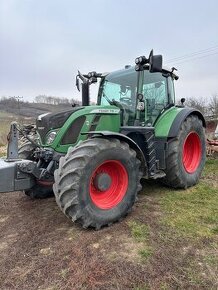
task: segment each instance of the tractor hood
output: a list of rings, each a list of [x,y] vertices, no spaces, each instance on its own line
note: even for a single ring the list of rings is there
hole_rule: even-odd
[[[77,142],[85,140],[87,137],[87,132],[99,130],[106,130],[111,131],[118,132],[120,127],[120,110],[118,107],[109,105],[103,106],[87,106],[75,107],[61,112],[55,113],[49,113],[41,115],[37,118],[36,125],[37,132],[40,138],[40,142],[42,146],[50,147],[56,151],[62,153],[66,153],[70,145],[71,146],[75,146]]]
[[[75,112],[83,108],[84,107],[73,107],[70,109],[55,113],[46,113],[39,116],[38,117],[36,120],[36,127],[37,131],[41,138],[43,144],[45,142],[45,138],[48,131],[62,127],[63,125],[70,116]]]

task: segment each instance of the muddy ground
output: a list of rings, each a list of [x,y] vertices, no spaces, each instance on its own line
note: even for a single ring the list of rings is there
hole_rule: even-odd
[[[175,234],[172,229],[160,222],[164,214],[159,205],[159,200],[169,189],[151,182],[143,182],[143,190],[131,214],[121,222],[105,228],[99,231],[82,229],[79,225],[73,224],[66,218],[56,205],[54,198],[42,200],[32,200],[21,192],[0,194],[0,289],[44,290],[67,289],[130,289],[140,290],[151,289],[217,289],[217,273],[203,265],[199,254],[211,241],[207,239],[195,242]],[[139,240],[133,233],[131,223],[145,224],[149,230],[148,237],[143,239],[143,235],[139,232]],[[192,275],[192,264],[196,271],[201,273],[200,278]],[[148,249],[152,249],[150,254]]]

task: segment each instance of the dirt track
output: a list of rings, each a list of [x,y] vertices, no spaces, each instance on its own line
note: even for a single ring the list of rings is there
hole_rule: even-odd
[[[91,230],[83,230],[78,226],[72,225],[70,221],[60,212],[53,198],[45,200],[31,200],[22,193],[5,194],[1,196],[1,214],[0,218],[1,232],[0,242],[1,260],[1,289],[118,289],[131,289],[134,285],[144,283],[147,278],[147,274],[143,271],[143,267],[139,262],[139,258],[136,251],[139,246],[131,237],[126,223],[128,219],[110,228],[106,228],[98,232]]]

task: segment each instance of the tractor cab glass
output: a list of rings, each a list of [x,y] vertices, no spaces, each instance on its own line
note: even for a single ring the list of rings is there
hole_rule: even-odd
[[[102,105],[107,105],[115,103],[120,103],[120,106],[124,105],[122,106],[128,107],[129,110],[133,113],[135,112],[136,96],[135,98],[136,93],[137,81],[137,75],[134,69],[132,68],[130,69],[122,70],[114,72],[106,76],[106,77],[100,85],[99,94],[99,104]]]
[[[143,95],[142,101],[144,102],[144,108],[140,115],[140,120],[141,124],[154,124],[161,111],[169,105],[174,103],[174,92],[173,81],[170,76],[166,77],[161,74],[163,73],[151,73],[147,70],[140,72],[141,81],[137,82],[137,78],[138,74],[133,67],[132,68],[111,73],[107,75],[100,85],[98,100],[98,105],[115,105],[121,108],[125,120],[124,120],[123,125],[133,126],[136,118],[137,104],[137,92]],[[137,88],[137,83],[139,83],[141,87]]]
[[[149,71],[144,71],[143,82],[142,89],[141,87],[141,92],[144,98],[143,99],[145,103],[145,107],[144,114],[142,114],[145,123],[148,123],[153,125],[160,113],[171,104],[174,104],[175,101],[173,81],[170,76],[166,77],[161,74],[163,73],[149,73]]]

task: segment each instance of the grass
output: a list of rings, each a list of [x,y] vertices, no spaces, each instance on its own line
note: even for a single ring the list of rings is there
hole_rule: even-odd
[[[217,267],[218,266],[217,263],[217,258],[218,257],[214,256],[214,254],[207,254],[206,256],[205,254],[204,260],[206,263],[213,267]]]
[[[162,207],[166,214],[163,220],[163,222],[177,230],[177,232],[188,237],[196,238],[201,237],[209,237],[214,235],[216,231],[217,227],[218,215],[218,192],[217,188],[209,188],[207,184],[200,182],[197,186],[192,188],[185,191],[173,191],[165,195],[160,201]]]
[[[216,159],[208,159],[202,175],[202,178],[209,177],[214,174],[216,175],[217,180],[218,182],[218,160]]]
[[[2,158],[6,156],[6,153],[0,152],[0,158]]]
[[[7,136],[9,132],[10,128],[10,125],[12,121],[16,121],[18,120],[18,116],[10,114],[6,112],[0,111],[0,146],[2,146],[6,144],[7,142]]]
[[[144,241],[148,240],[149,232],[147,225],[134,221],[132,221],[128,223],[128,224],[130,228],[131,234],[136,240],[136,241],[140,242],[144,242]]]
[[[139,248],[138,253],[141,258],[142,262],[146,262],[149,257],[151,256],[153,251],[151,247],[148,242],[149,238],[149,229],[147,225],[146,224],[135,221],[131,221],[128,223],[129,229],[130,227],[131,236],[135,239],[137,243],[141,243],[142,244],[140,250]]]
[[[207,238],[212,237],[216,235],[218,231],[218,185],[212,185],[208,186],[208,180],[207,182],[203,179],[202,179],[199,184],[194,187],[190,188],[186,190],[168,191],[160,200],[160,204],[165,214],[164,218],[162,222],[169,226],[173,227],[179,235],[191,238],[196,239],[204,237]],[[218,164],[217,160],[208,160],[203,176],[205,178],[210,178],[211,173],[218,177]]]
[[[16,118],[18,117],[14,115],[6,112],[4,111],[0,111],[0,116],[1,120],[3,118],[8,118],[6,119],[11,118]]]
[[[168,251],[175,257],[170,257],[178,268],[174,274],[174,278],[180,288],[209,289],[217,289],[218,283],[218,160],[207,160],[205,168],[200,181],[197,185],[186,190],[166,190],[164,194],[157,196],[158,201],[162,215],[159,222],[163,229],[160,233],[163,242]],[[171,289],[171,284],[167,283],[168,289]],[[177,248],[173,251],[173,245]]]
[[[24,117],[21,116],[21,117],[6,112],[0,111],[0,146],[4,146],[7,142],[7,136],[10,130],[10,125],[12,121],[15,121],[22,124],[23,123],[25,123],[25,121]],[[27,123],[31,122],[28,118]]]
[[[0,120],[0,146],[2,146],[6,144],[7,140],[7,136],[9,132],[10,126],[10,121],[8,120]]]
[[[139,254],[143,260],[147,260],[152,254],[153,252],[151,248],[149,247],[147,247],[141,250],[139,250]]]

